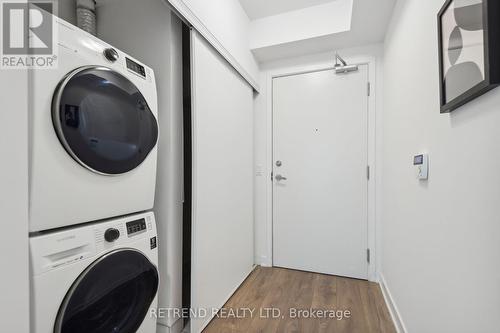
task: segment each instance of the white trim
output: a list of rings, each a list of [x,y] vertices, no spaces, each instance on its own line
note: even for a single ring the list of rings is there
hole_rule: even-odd
[[[406,333],[408,332],[405,326],[400,313],[392,295],[388,287],[385,279],[383,275],[379,272],[379,282],[384,299],[392,319],[397,332],[400,333]]]
[[[260,92],[260,87],[258,83],[232,55],[214,35],[210,31],[200,19],[183,0],[164,0],[173,7],[182,18],[186,21],[204,37],[221,55],[253,88],[255,91]]]
[[[191,154],[192,158],[191,165],[191,188],[193,189],[197,188],[198,180],[197,176],[198,156],[196,143],[198,140],[197,134],[198,134],[196,123],[197,125],[196,100],[196,79],[194,61],[195,48],[194,33],[191,29],[190,32],[190,48],[191,52],[190,56],[191,80],[191,130],[192,150]],[[197,290],[196,286],[197,280],[196,281],[197,275],[195,257],[194,255],[197,251],[197,243],[195,238],[197,226],[195,222],[197,218],[197,203],[198,199],[196,191],[192,190],[191,197],[191,257],[191,285],[190,302],[191,306],[198,304],[196,296]],[[192,331],[190,325],[189,330]]]
[[[368,64],[368,79],[371,84],[371,93],[368,99],[368,160],[371,170],[370,179],[368,183],[368,248],[370,249],[371,261],[368,265],[368,281],[377,281],[377,258],[376,225],[376,182],[377,178],[376,155],[376,103],[377,89],[376,85],[377,81],[376,72],[377,65],[376,58],[371,56],[363,56],[357,57],[353,56],[346,59],[348,63],[361,65]],[[311,72],[333,69],[333,60],[326,62],[304,66],[295,66],[269,71],[266,76],[266,126],[266,177],[267,181],[266,192],[266,223],[267,253],[260,258],[266,258],[266,262],[262,262],[262,265],[272,266],[273,262],[273,194],[273,182],[268,175],[272,173],[273,153],[273,124],[272,120],[273,100],[272,82],[274,78]]]
[[[256,265],[259,265],[263,267],[272,267],[272,262],[267,256],[263,255],[262,257],[261,255],[256,263]]]

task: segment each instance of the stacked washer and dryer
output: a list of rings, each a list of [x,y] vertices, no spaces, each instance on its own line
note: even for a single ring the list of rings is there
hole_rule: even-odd
[[[156,307],[159,282],[157,238],[155,219],[152,211],[155,190],[158,130],[157,119],[157,100],[154,73],[150,68],[98,39],[57,18],[59,30],[58,70],[33,70],[30,74],[31,93],[30,99],[30,225],[31,305],[31,333],[112,333],[151,333],[156,331],[156,319],[149,312]]]

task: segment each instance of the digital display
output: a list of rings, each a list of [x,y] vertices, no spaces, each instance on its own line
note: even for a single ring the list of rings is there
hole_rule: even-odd
[[[143,77],[146,77],[145,69],[144,66],[141,65],[133,61],[128,58],[126,58],[126,65],[128,69],[138,74]]]
[[[422,165],[423,163],[423,155],[417,155],[419,156],[415,156],[414,159],[414,165]]]
[[[126,223],[127,230],[127,234],[129,235],[145,231],[146,229],[146,224],[145,219],[138,219],[140,220],[136,220],[129,222]]]

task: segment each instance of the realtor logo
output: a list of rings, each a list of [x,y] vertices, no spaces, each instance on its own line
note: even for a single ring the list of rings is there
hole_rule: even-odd
[[[2,47],[0,67],[3,69],[14,68],[55,68],[57,57],[54,53],[57,48],[55,46],[55,28],[54,9],[57,7],[54,1],[39,1],[26,3],[13,0],[9,1],[1,0],[2,36]]]

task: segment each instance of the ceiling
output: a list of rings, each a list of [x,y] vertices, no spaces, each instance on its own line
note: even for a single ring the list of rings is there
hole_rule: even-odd
[[[252,20],[284,13],[287,12],[297,10],[330,2],[335,1],[336,0],[239,0],[248,17]]]
[[[295,41],[280,43],[273,45],[252,48],[252,52],[259,63],[264,63],[276,60],[333,51],[381,43],[383,42],[394,7],[397,0],[353,0],[351,27],[349,31],[326,34],[322,36],[298,39]],[[253,21],[252,25],[265,20]],[[274,0],[266,0],[270,2]]]

